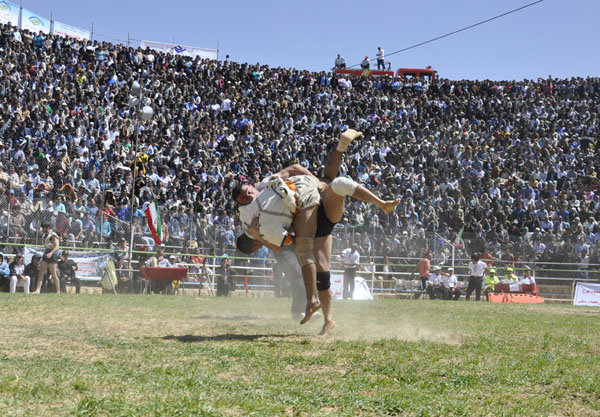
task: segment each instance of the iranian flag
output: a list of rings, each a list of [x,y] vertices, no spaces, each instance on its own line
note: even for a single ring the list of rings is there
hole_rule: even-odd
[[[151,202],[144,203],[143,211],[145,213],[152,236],[156,244],[160,244],[162,240],[162,227],[159,207],[157,199],[155,199]]]
[[[455,244],[454,242],[455,247],[461,248],[462,246],[461,242],[462,236],[464,232],[465,226],[464,222],[463,224],[457,236],[456,235]]]

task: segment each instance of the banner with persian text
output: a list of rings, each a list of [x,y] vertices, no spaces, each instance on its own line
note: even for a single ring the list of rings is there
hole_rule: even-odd
[[[203,59],[207,59],[216,60],[217,58],[218,51],[213,49],[209,49],[192,46],[187,46],[170,43],[166,43],[143,40],[141,42],[141,48],[150,48],[165,53],[169,53],[173,55],[179,55],[193,57],[199,57]]]
[[[97,279],[102,277],[111,254],[104,252],[98,252],[76,251],[74,250],[69,252],[69,258],[73,260],[77,265],[76,277],[80,279]],[[31,258],[35,255],[42,256],[45,249],[34,247],[26,246],[23,254],[24,258],[24,263],[27,264],[31,262]]]
[[[593,306],[600,307],[600,284],[578,282],[577,284],[573,302],[574,305],[583,306]]]
[[[77,39],[81,41],[85,40],[89,40],[91,36],[91,32],[88,30],[82,29],[75,27],[56,21],[54,21],[53,32],[54,34],[65,37],[71,37]]]

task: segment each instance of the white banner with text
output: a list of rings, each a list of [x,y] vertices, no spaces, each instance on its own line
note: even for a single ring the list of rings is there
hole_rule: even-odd
[[[53,29],[53,33],[60,36],[67,37],[71,37],[77,39],[81,41],[90,39],[90,31],[88,30],[82,29],[75,27],[56,21],[54,21]]]
[[[576,288],[573,304],[580,306],[593,306],[600,307],[600,284],[578,282]]]
[[[97,279],[102,277],[111,254],[104,252],[69,251],[68,257],[74,261],[77,265],[76,277],[80,279]],[[23,254],[25,264],[31,263],[31,259],[34,255],[43,256],[44,248],[39,248],[26,246]]]
[[[153,41],[141,40],[141,48],[150,48],[165,53],[169,53],[173,55],[180,55],[192,57],[196,57],[197,56],[203,59],[217,60],[218,50],[195,47],[196,46],[187,46],[171,43],[155,42]]]

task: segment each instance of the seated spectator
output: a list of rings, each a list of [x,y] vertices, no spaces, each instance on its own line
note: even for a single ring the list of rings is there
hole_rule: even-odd
[[[8,264],[5,260],[4,254],[0,251],[0,287],[3,292],[9,292],[10,280],[10,269]]]
[[[444,286],[443,284],[442,269],[440,266],[436,266],[433,270],[429,277],[427,284],[427,292],[431,300],[438,299],[443,299]]]
[[[346,67],[346,62],[345,58],[338,54],[335,60],[334,68],[337,69],[345,69]]]
[[[29,292],[33,291],[37,288],[38,270],[38,266],[42,256],[37,255],[33,255],[29,264],[25,268],[23,274],[30,277],[30,283]]]
[[[370,69],[370,62],[368,56],[364,56],[366,57],[361,61],[361,69],[366,70]]]
[[[75,285],[76,289],[76,293],[79,294],[81,289],[81,281],[76,276],[76,272],[78,268],[77,264],[73,260],[69,258],[69,251],[63,250],[57,265],[58,273],[60,279],[61,287],[61,292],[66,293],[66,284]]]
[[[459,300],[462,292],[458,288],[458,281],[453,268],[448,268],[444,278],[443,287],[443,294],[445,300]]]
[[[23,263],[23,256],[19,254],[15,256],[14,260],[9,266],[11,276],[10,279],[10,292],[15,294],[17,286],[23,287],[25,295],[30,293],[31,276],[25,275],[25,266]]]

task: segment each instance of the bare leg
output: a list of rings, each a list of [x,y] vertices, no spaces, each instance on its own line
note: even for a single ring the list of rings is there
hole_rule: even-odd
[[[310,208],[302,210],[296,214],[293,222],[293,226],[296,237],[296,249],[302,272],[307,301],[305,316],[299,324],[304,324],[309,321],[311,317],[321,306],[317,293],[316,284],[316,266],[313,253],[314,247],[314,237],[316,232],[317,220],[317,213],[318,205]]]
[[[329,181],[333,181],[337,176],[342,159],[344,153],[337,150],[333,150],[327,159],[324,171],[325,178],[329,180]]]
[[[53,279],[55,285],[56,293],[60,293],[60,282],[59,278],[57,274],[57,263],[53,263],[49,265],[49,269],[51,274],[51,278]]]
[[[328,336],[330,330],[332,330],[336,325],[336,324],[332,317],[331,310],[331,305],[332,293],[331,289],[323,291],[319,291],[319,297],[322,306],[324,318],[324,323],[322,328],[319,334],[321,336]]]
[[[38,274],[38,278],[37,282],[36,289],[33,294],[39,294],[41,293],[41,289],[43,282],[45,274],[49,266],[49,264],[44,261],[39,262]]]
[[[357,186],[352,197],[357,200],[364,201],[368,202],[375,205],[387,214],[391,213],[401,200],[402,199],[388,200],[382,200],[375,195],[370,191],[361,185],[357,183]]]
[[[334,151],[332,151],[327,160],[324,171],[325,178],[332,182],[337,177],[338,171],[341,164],[343,155],[350,143],[362,136],[362,132],[359,132],[353,129],[348,129],[341,134],[339,140],[337,147]]]
[[[317,272],[330,272],[330,261],[332,246],[332,235],[315,238],[314,254],[317,261]],[[335,327],[335,321],[333,320],[331,307],[332,293],[330,288],[318,292],[319,299],[321,303],[324,319],[324,324],[319,335],[323,336],[327,336],[330,330]]]

